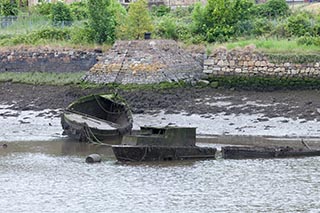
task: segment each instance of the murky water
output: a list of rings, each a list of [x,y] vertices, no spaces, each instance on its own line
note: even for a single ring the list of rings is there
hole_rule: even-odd
[[[55,140],[57,141],[27,142],[8,142],[8,149],[0,149],[0,183],[1,187],[0,206],[0,212],[318,212],[320,208],[320,157],[289,159],[246,160],[227,160],[185,161],[181,162],[124,164],[116,162],[109,147],[74,143],[67,141]],[[94,152],[103,154],[103,162],[98,164],[85,164],[85,156]]]

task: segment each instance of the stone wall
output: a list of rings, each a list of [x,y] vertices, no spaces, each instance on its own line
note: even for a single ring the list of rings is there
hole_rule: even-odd
[[[304,63],[294,63],[288,59],[288,61],[276,62],[269,59],[271,58],[267,54],[263,54],[255,51],[253,47],[249,47],[242,49],[236,49],[228,51],[224,48],[218,48],[204,60],[203,71],[207,76],[247,76],[270,77],[281,77],[285,78],[296,77],[301,77],[320,78],[320,60],[314,60],[314,62]]]
[[[133,83],[138,84],[147,84],[165,82],[176,82],[181,80],[186,81],[196,81],[202,77],[202,67],[200,63],[194,59],[192,55],[179,46],[178,42],[171,40],[135,40],[133,41],[117,41],[111,49],[101,59],[98,63],[94,65],[86,75],[84,80],[96,83],[110,83],[129,84]]]
[[[42,72],[72,72],[87,71],[97,62],[97,58],[102,54],[98,51],[88,51],[68,49],[57,49],[41,48],[37,49],[33,48],[25,48],[23,49],[6,49],[0,50],[0,72]]]

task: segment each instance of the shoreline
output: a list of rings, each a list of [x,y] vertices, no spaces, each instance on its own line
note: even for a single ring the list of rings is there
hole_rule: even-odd
[[[313,146],[320,146],[316,141],[320,138],[320,98],[320,92],[316,90],[291,91],[287,90],[268,92],[226,90],[209,88],[176,88],[178,89],[156,90],[119,91],[119,94],[125,98],[132,110],[134,117],[134,129],[139,129],[139,126],[148,125],[163,125],[173,124],[183,126],[192,126],[197,127],[197,134],[202,140],[209,135],[211,139],[206,141],[213,141],[223,143],[248,143],[255,140],[256,144],[262,143],[275,144],[280,143],[285,144],[284,139],[289,139],[288,144],[299,144],[302,137],[307,143],[312,140]],[[53,138],[59,137],[62,132],[60,121],[61,110],[73,101],[82,96],[94,93],[110,92],[108,88],[90,89],[82,89],[70,86],[38,86],[6,82],[0,84],[0,120],[3,126],[2,139],[28,136],[28,134],[40,134],[39,126],[45,127],[43,132],[44,136],[49,129],[53,129],[52,134]],[[278,137],[282,140],[274,140]],[[238,140],[234,140],[235,136]]]

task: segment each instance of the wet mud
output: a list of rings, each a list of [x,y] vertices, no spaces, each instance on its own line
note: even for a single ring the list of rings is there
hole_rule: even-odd
[[[126,99],[134,114],[156,114],[163,110],[167,114],[175,114],[183,112],[187,115],[198,114],[206,118],[210,118],[214,119],[212,115],[222,113],[225,115],[237,114],[259,114],[264,115],[253,121],[256,123],[268,121],[270,118],[283,117],[288,119],[284,119],[280,122],[287,123],[291,119],[295,120],[300,119],[302,123],[308,121],[320,121],[320,91],[316,90],[297,90],[291,91],[287,90],[266,92],[226,90],[222,89],[204,88],[178,88],[180,89],[160,90],[118,91],[118,93]],[[56,109],[64,108],[73,101],[82,96],[94,93],[114,92],[107,88],[91,89],[82,89],[70,86],[37,86],[7,82],[5,83],[0,83],[0,104],[9,105],[9,109],[20,110],[33,110]],[[232,120],[229,124],[232,125]],[[5,114],[3,116],[9,116]]]

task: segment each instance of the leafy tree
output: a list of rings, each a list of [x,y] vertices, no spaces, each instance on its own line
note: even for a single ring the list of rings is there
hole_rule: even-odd
[[[61,2],[57,2],[51,6],[51,12],[50,16],[51,20],[54,25],[60,25],[62,22],[67,25],[71,25],[72,17],[71,18],[71,13],[69,7],[65,4]]]
[[[193,13],[194,29],[196,33],[203,34],[208,42],[221,41],[225,41],[232,37],[236,35],[237,32],[240,32],[243,27],[242,23],[247,21],[250,17],[250,10],[253,4],[250,0],[208,0],[208,2],[204,9],[200,7],[202,6],[196,5]]]
[[[87,24],[88,29],[89,37],[91,40],[100,44],[105,42],[109,43],[113,43],[115,39],[115,18],[114,11],[110,8],[111,0],[88,0],[88,26]]]
[[[149,13],[147,1],[145,0],[138,0],[138,1],[130,3],[127,17],[124,21],[119,27],[117,31],[118,32],[118,36],[123,39],[142,39],[144,35],[144,33],[153,31],[154,27],[152,23],[151,17]]]

